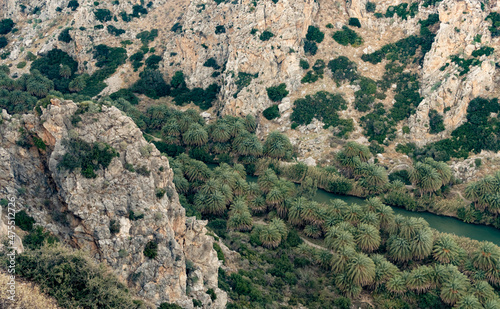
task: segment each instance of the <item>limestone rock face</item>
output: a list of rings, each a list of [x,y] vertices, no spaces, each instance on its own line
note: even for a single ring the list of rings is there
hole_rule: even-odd
[[[0,162],[2,195],[18,195],[20,191],[24,192],[18,199],[19,204],[40,224],[44,226],[72,246],[88,251],[98,261],[109,265],[120,278],[138,291],[140,296],[157,305],[162,302],[180,303],[184,308],[193,308],[192,298],[200,299],[206,308],[225,308],[226,293],[218,289],[217,278],[219,263],[213,244],[213,238],[206,235],[205,222],[186,217],[184,208],[180,205],[173,181],[173,174],[168,161],[154,146],[146,141],[133,121],[114,107],[103,106],[101,111],[94,109],[80,116],[82,120],[76,124],[71,118],[78,108],[72,101],[52,100],[41,116],[25,115],[20,119],[14,117],[1,125]],[[96,178],[84,178],[78,170],[70,172],[61,168],[58,163],[67,151],[66,141],[70,138],[79,138],[88,143],[105,143],[117,150],[120,156],[113,159],[107,169],[98,171]],[[42,139],[46,145],[46,150],[26,149],[17,146],[15,141],[21,139],[20,127],[30,136]],[[152,259],[145,256],[143,252],[146,245],[150,240],[158,244],[158,255]],[[191,284],[188,278],[189,272],[195,272],[200,279],[196,287],[189,288],[192,292],[186,296],[186,289]],[[213,303],[206,291],[210,288],[214,289],[218,296]],[[125,164],[148,172],[141,173],[131,172],[125,168]],[[109,227],[114,224],[120,228],[113,234]],[[156,194],[159,188],[167,193],[161,197]],[[192,265],[188,271],[185,264]]]
[[[481,65],[477,66],[472,66],[469,73],[462,75],[456,65],[451,63],[450,56],[456,55],[466,59],[470,58],[473,51],[478,49],[482,46],[495,46],[499,40],[493,41],[488,29],[490,25],[485,20],[491,10],[481,8],[481,2],[469,0],[458,1],[450,0],[445,0],[438,7],[439,18],[441,23],[431,50],[426,55],[421,72],[422,78],[422,89],[421,94],[424,98],[417,111],[409,120],[410,133],[411,139],[420,145],[446,137],[466,120],[467,108],[470,101],[479,96],[488,97],[492,95],[495,88],[495,54],[480,57]],[[428,127],[429,119],[428,114],[430,109],[434,109],[441,113],[448,109],[444,114],[444,123],[446,130],[434,136],[428,133]],[[475,41],[476,36],[480,36],[480,42]],[[441,70],[448,62],[449,66]]]

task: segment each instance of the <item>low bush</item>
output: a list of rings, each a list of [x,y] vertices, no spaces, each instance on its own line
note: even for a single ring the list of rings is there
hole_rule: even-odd
[[[6,19],[2,19],[0,22],[0,35],[4,35],[7,34],[12,31],[13,28],[15,24],[12,19],[8,18]]]
[[[324,33],[320,31],[321,30],[317,27],[311,25],[308,27],[308,31],[306,35],[306,39],[310,41],[314,41],[318,43],[320,43],[323,41],[324,37]]]
[[[304,51],[306,55],[316,55],[318,48],[316,43],[308,40],[304,40]]]
[[[153,259],[157,256],[158,252],[158,244],[154,241],[149,241],[146,245],[144,250],[143,252],[145,256],[151,259]]]
[[[29,232],[33,230],[33,225],[36,221],[23,210],[22,210],[15,214],[15,225],[21,229]]]
[[[263,115],[266,119],[271,120],[272,120],[281,116],[280,115],[279,109],[277,104],[273,104],[271,107],[267,108],[263,111]]]
[[[361,24],[358,18],[350,18],[349,21],[349,26],[353,26],[359,28],[361,28]]]
[[[345,56],[340,56],[335,59],[328,62],[328,67],[332,73],[332,78],[339,83],[346,80],[352,82],[358,78],[357,67],[355,63],[351,61]]]
[[[443,116],[433,109],[431,109],[428,114],[429,118],[429,126],[430,128],[429,133],[434,134],[436,134],[445,130],[444,124],[443,121]]]
[[[335,41],[340,44],[344,46],[351,45],[354,47],[360,46],[363,42],[363,39],[354,31],[350,29],[346,26],[343,26],[342,31],[336,31],[332,36]]]
[[[103,22],[111,21],[112,17],[112,15],[110,11],[106,9],[97,9],[94,13],[95,16],[98,21]]]
[[[264,31],[263,31],[259,37],[260,40],[263,41],[267,41],[271,39],[274,35],[272,32],[266,30]]]
[[[67,43],[71,42],[72,38],[69,33],[69,32],[71,29],[72,28],[67,28],[62,31],[61,32],[58,37],[58,40],[63,42]]]
[[[283,83],[277,86],[266,88],[267,93],[270,100],[274,102],[279,102],[289,94],[289,92],[286,88],[286,85],[287,84]]]

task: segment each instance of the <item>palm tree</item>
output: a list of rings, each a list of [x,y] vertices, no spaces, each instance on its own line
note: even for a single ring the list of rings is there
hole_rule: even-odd
[[[180,127],[176,119],[171,119],[167,121],[167,122],[162,128],[162,134],[165,136],[174,136],[176,137],[180,135]]]
[[[347,177],[351,178],[354,171],[354,170],[362,164],[362,162],[358,156],[356,156],[352,157],[345,154],[345,152],[341,151],[337,153],[336,158],[337,163],[338,163],[343,170],[343,174]]]
[[[213,152],[217,154],[230,153],[232,149],[231,145],[228,143],[213,143],[211,148]]]
[[[253,182],[249,182],[248,185],[248,198],[254,198],[262,195],[262,193],[258,184],[259,183]]]
[[[455,242],[450,236],[445,234],[445,235],[439,237],[436,241],[434,245],[433,251],[433,255],[434,259],[441,263],[451,263],[457,260],[459,253],[459,247]]]
[[[306,225],[304,229],[304,234],[309,237],[314,238],[319,238],[322,234],[322,230],[319,226],[315,225]]]
[[[388,253],[391,258],[396,261],[406,262],[410,260],[412,256],[412,246],[410,242],[404,238],[399,237],[395,236],[391,236],[388,241]]]
[[[382,230],[387,232],[389,231],[391,226],[394,224],[395,216],[394,212],[391,207],[385,205],[381,205],[378,209],[376,209],[377,214],[380,221],[380,226]]]
[[[327,233],[325,240],[327,247],[336,251],[339,251],[341,248],[346,247],[353,247],[355,243],[353,235],[349,232],[344,230],[339,230],[338,228],[332,227]]]
[[[62,65],[59,70],[59,75],[64,78],[67,79],[71,76],[72,72],[70,67],[67,65]]]
[[[453,305],[458,301],[466,294],[467,290],[467,281],[460,277],[456,277],[451,279],[451,280],[443,283],[441,290],[441,297],[442,301],[449,305]]]
[[[188,130],[183,134],[183,140],[186,145],[191,145],[200,146],[206,144],[208,141],[208,134],[204,128],[198,123],[194,123],[190,125]]]
[[[359,169],[359,174],[360,178],[359,181],[359,185],[366,190],[368,194],[375,194],[380,192],[389,181],[386,170],[381,166],[374,164],[367,163],[363,163],[355,170],[358,171]]]
[[[361,292],[362,291],[362,287],[358,285],[353,284],[346,274],[342,273],[343,274],[338,274],[335,278],[335,286],[339,288],[344,294],[346,297],[353,298],[357,297]]]
[[[500,309],[500,300],[496,299],[492,299],[487,301],[484,303],[484,309]]]
[[[498,266],[499,266],[500,252],[499,248],[493,243],[484,241],[480,243],[479,249],[472,253],[472,261],[474,266],[482,270],[487,271]]]
[[[375,212],[379,209],[384,206],[384,205],[379,197],[373,197],[366,200],[366,205],[369,211],[374,212]]]
[[[485,195],[485,199],[488,205],[488,207],[489,211],[493,213],[498,214],[500,213],[500,193],[497,192],[493,194],[489,194]]]
[[[253,213],[257,213],[256,214],[265,212],[267,210],[267,206],[265,198],[262,196],[257,196],[249,201],[249,206]]]
[[[375,265],[373,261],[366,255],[362,253],[358,253],[348,262],[346,274],[348,278],[352,283],[356,285],[363,286],[368,285],[372,283],[375,277]]]
[[[264,154],[272,158],[282,159],[291,157],[292,153],[292,146],[288,137],[277,131],[273,131],[268,135],[266,140],[264,144]]]
[[[395,276],[398,271],[397,267],[388,261],[381,255],[372,255],[371,257],[375,264],[375,275],[374,282],[375,286],[379,286],[386,283],[389,280]]]
[[[233,144],[235,147],[236,151],[239,155],[246,156],[258,156],[262,155],[263,150],[263,146],[257,136],[248,132],[244,132],[235,138]]]
[[[483,308],[483,307],[477,298],[473,295],[469,294],[462,297],[457,303],[455,307],[455,308],[460,309],[479,309]]]
[[[240,212],[232,214],[229,218],[227,222],[227,226],[229,230],[230,229],[241,231],[250,231],[252,228],[252,223],[253,223],[251,214],[247,211]]]
[[[301,218],[306,222],[310,224],[316,224],[318,225],[322,223],[322,218],[320,218],[319,211],[320,206],[317,202],[313,201],[309,201],[309,202],[304,203],[303,208],[302,206]]]
[[[496,296],[494,288],[487,282],[485,281],[479,281],[474,284],[473,289],[474,294],[480,302],[484,304],[485,303],[490,299],[494,299]]]
[[[278,180],[278,178],[275,173],[272,169],[267,169],[264,173],[259,176],[257,182],[258,183],[261,190],[265,193],[267,193],[274,187]]]
[[[196,194],[194,202],[196,207],[203,213],[218,215],[223,214],[226,210],[226,203],[227,201],[224,195],[220,191],[216,191],[212,193],[206,194],[200,192]]]
[[[419,190],[421,194],[427,193],[431,194],[433,192],[437,191],[441,186],[443,182],[440,174],[435,168],[430,165],[421,162],[417,162],[414,166],[410,173],[410,180]]]
[[[231,137],[230,127],[224,122],[222,121],[218,121],[211,127],[210,134],[210,138],[215,142],[224,143],[228,141]]]
[[[197,181],[204,181],[210,178],[211,172],[207,166],[207,165],[200,161],[194,160],[190,160],[188,164],[185,165],[183,169],[185,174],[185,175],[190,182]]]
[[[473,183],[469,183],[466,187],[464,193],[465,198],[466,198],[474,202],[476,207],[477,207],[477,202],[480,196],[482,195],[479,190],[480,190],[479,182],[471,182]]]
[[[246,195],[249,189],[249,186],[245,179],[238,177],[235,182],[232,188],[233,188],[235,196],[236,195],[240,195],[238,196]]]
[[[452,172],[449,166],[445,163],[440,161],[436,161],[431,158],[426,158],[424,162],[425,163],[433,167],[439,173],[442,183],[442,185],[447,185],[450,181],[452,176]]]
[[[342,247],[341,247],[333,254],[331,262],[332,270],[335,274],[339,274],[344,272],[346,268],[348,262],[356,253],[352,246],[344,246]]]
[[[350,157],[359,157],[362,162],[365,162],[369,160],[372,155],[368,147],[357,143],[352,141],[348,142],[347,142],[343,149],[344,154]]]
[[[377,227],[377,231],[380,225],[380,221],[379,218],[376,213],[369,211],[362,214],[360,220],[361,223],[369,224],[374,226]]]
[[[232,203],[230,206],[230,210],[229,215],[232,215],[238,213],[249,212],[247,204],[245,200],[241,198],[236,198]]]
[[[270,248],[274,248],[278,247],[281,242],[281,235],[279,230],[273,225],[268,225],[264,227],[260,230],[259,236],[259,240],[262,242],[263,246]]]
[[[189,182],[184,178],[182,174],[175,174],[174,172],[173,182],[178,193],[187,193],[189,190]]]
[[[408,240],[411,240],[418,235],[419,230],[426,228],[428,228],[428,223],[424,220],[422,218],[406,217],[405,217],[401,223],[400,227],[399,228],[399,235],[404,238]]]
[[[307,203],[306,199],[303,197],[298,197],[298,198],[294,200],[291,204],[291,206],[288,212],[288,220],[292,225],[297,226],[301,226],[305,223],[302,217],[302,214],[304,207]]]
[[[272,219],[269,225],[275,227],[279,232],[281,236],[282,240],[286,240],[288,235],[288,228],[287,228],[285,223],[282,219],[278,218],[273,218],[275,219]]]
[[[375,226],[363,223],[361,223],[357,229],[357,233],[355,239],[357,246],[362,250],[366,252],[371,252],[377,250],[380,245],[381,239],[379,231]]]
[[[412,242],[412,251],[413,259],[420,260],[425,258],[431,254],[433,246],[433,236],[431,228],[424,228],[419,230],[418,230]]]
[[[344,213],[344,217],[345,219],[353,224],[355,224],[359,222],[361,214],[362,214],[363,210],[363,208],[357,204],[353,204],[355,203],[348,205]]]
[[[406,284],[406,280],[402,274],[396,274],[391,278],[387,281],[386,286],[387,289],[392,293],[400,295],[405,293],[407,289]]]
[[[426,266],[420,266],[420,267],[413,269],[410,273],[407,280],[407,286],[413,290],[420,294],[420,293],[425,292],[430,289],[432,283],[430,277],[432,269]]]
[[[257,124],[255,117],[253,115],[249,114],[245,117],[244,122],[246,130],[252,133],[256,132]]]

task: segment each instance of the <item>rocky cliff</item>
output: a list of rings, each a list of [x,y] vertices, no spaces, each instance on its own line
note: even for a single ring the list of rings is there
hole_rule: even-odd
[[[221,88],[218,99],[209,114],[258,115],[274,103],[267,96],[266,88],[285,83],[290,94],[283,101],[281,117],[273,121],[262,119],[259,131],[263,134],[276,129],[287,133],[297,146],[301,157],[319,160],[338,147],[338,143],[331,143],[332,133],[318,125],[308,129],[290,130],[290,116],[294,100],[321,90],[342,94],[348,103],[348,108],[340,113],[341,117],[354,120],[354,130],[348,138],[368,144],[360,119],[364,114],[354,107],[355,93],[360,87],[346,83],[337,85],[326,68],[325,77],[314,83],[302,85],[301,80],[306,73],[299,65],[300,59],[307,59],[311,66],[318,58],[327,62],[339,56],[346,56],[357,64],[359,74],[376,80],[382,80],[387,60],[375,65],[361,60],[362,55],[374,52],[385,45],[419,33],[421,20],[425,20],[431,14],[438,14],[439,21],[433,30],[436,36],[422,63],[407,68],[409,72],[417,74],[420,84],[420,94],[423,98],[415,114],[397,124],[396,139],[391,144],[412,141],[420,146],[449,136],[452,131],[465,121],[469,101],[477,96],[492,97],[498,96],[498,38],[492,38],[489,30],[490,22],[484,20],[490,13],[499,11],[499,1],[459,0],[425,1],[393,0],[375,1],[377,15],[366,10],[367,0],[338,1],[288,0],[271,1],[155,0],[149,2],[101,1],[80,0],[78,7],[72,10],[64,0],[40,1],[36,0],[24,1],[21,6],[17,1],[0,0],[0,18],[13,18],[19,31],[8,35],[10,43],[3,51],[10,53],[7,59],[0,62],[12,65],[11,70],[20,73],[29,71],[29,66],[16,70],[15,65],[24,59],[29,50],[38,55],[56,47],[66,51],[79,62],[79,72],[92,73],[96,69],[91,47],[102,43],[116,48],[129,40],[132,44],[123,44],[129,57],[141,49],[142,44],[136,37],[141,31],[158,29],[158,37],[148,45],[154,48],[154,54],[163,56],[159,68],[167,81],[179,70],[184,72],[189,87],[205,87],[216,82]],[[353,28],[364,40],[361,46],[342,46],[332,39],[332,34],[348,23],[349,18],[358,18],[362,28]],[[139,75],[127,61],[106,82],[109,86],[101,94],[107,94],[130,85],[136,81]],[[304,53],[304,39],[311,24],[325,33],[325,40],[318,45],[318,52],[314,56]],[[481,64],[471,66],[469,72],[462,74],[459,66],[451,61],[452,55],[470,61],[472,52],[487,46],[495,48],[493,54],[477,57]],[[387,10],[402,3],[418,5],[414,15],[384,17]],[[429,134],[429,110],[435,110],[443,117],[445,130],[437,134]],[[388,111],[394,103],[395,88],[390,88],[381,102]],[[113,18],[104,22],[98,21],[95,14],[96,10],[108,10]],[[58,41],[57,37],[65,28],[70,28],[71,43]],[[110,25],[126,32],[116,37],[105,29]],[[123,14],[130,16],[139,6],[147,11],[125,21]],[[204,65],[211,57],[216,61],[217,69]],[[266,40],[259,38],[266,30],[274,35]],[[239,74],[248,73],[246,83],[239,80]],[[402,131],[407,125],[411,133]]]
[[[70,245],[87,251],[97,260],[111,267],[120,278],[139,293],[144,299],[157,305],[162,302],[178,303],[184,308],[193,308],[192,298],[201,301],[205,308],[225,308],[226,293],[218,289],[217,275],[220,262],[213,248],[213,237],[206,235],[205,222],[186,217],[172,182],[173,174],[166,157],[160,155],[159,151],[145,140],[134,122],[114,107],[99,107],[90,103],[89,111],[80,115],[81,121],[75,123],[73,116],[78,109],[77,105],[70,101],[53,100],[39,116],[31,114],[12,117],[3,111],[0,129],[0,178],[1,196],[17,196],[17,210],[23,209],[39,223]],[[110,146],[118,152],[106,169],[97,171],[95,178],[84,178],[78,169],[71,172],[62,168],[59,163],[68,150],[66,142],[70,139],[79,139],[99,147]],[[148,242],[157,243],[157,257],[147,258],[143,252]],[[217,298],[214,302],[206,292],[210,288],[215,290]],[[19,147],[20,141],[24,141],[24,147]],[[134,167],[142,173],[132,172]]]

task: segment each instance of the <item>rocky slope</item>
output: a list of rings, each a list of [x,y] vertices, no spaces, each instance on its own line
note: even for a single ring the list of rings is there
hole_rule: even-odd
[[[157,305],[162,302],[178,303],[184,308],[193,308],[192,298],[201,301],[205,308],[225,308],[226,294],[217,288],[217,274],[220,264],[213,246],[213,237],[206,235],[205,222],[186,217],[184,208],[180,204],[172,182],[173,174],[166,157],[161,156],[156,148],[144,140],[141,132],[130,118],[126,117],[116,108],[103,106],[101,111],[91,104],[89,111],[80,116],[82,120],[77,123],[70,121],[78,106],[70,101],[52,100],[40,117],[28,114],[13,118],[4,111],[0,128],[0,183],[2,196],[17,196],[17,210],[23,209],[40,224],[74,247],[86,250],[97,260],[110,266],[121,279],[137,290],[142,298]],[[69,172],[57,166],[67,149],[65,141],[71,138],[78,138],[88,143],[105,143],[117,150],[120,156],[113,159],[107,169],[98,171],[96,178],[86,178],[77,170]],[[45,150],[34,147],[20,147],[15,143],[20,140],[30,141],[42,139],[46,146]],[[145,246],[150,240],[158,244],[157,258],[148,258],[143,253]],[[126,164],[149,171],[141,174],[126,170]],[[211,287],[218,294],[214,302],[206,292]],[[158,189],[164,189],[166,194],[161,197],[157,195]],[[119,230],[112,233],[111,225],[118,226]]]
[[[386,61],[374,65],[360,59],[362,55],[378,50],[384,45],[412,35],[419,35],[421,20],[425,20],[431,13],[440,15],[435,39],[421,66],[415,65],[408,69],[418,75],[423,99],[415,114],[397,124],[396,138],[388,149],[394,162],[406,162],[405,158],[395,153],[391,147],[400,142],[414,142],[420,146],[449,136],[452,131],[465,121],[469,102],[477,96],[492,97],[498,96],[499,75],[495,65],[498,61],[498,38],[491,37],[485,17],[499,10],[499,1],[459,0],[443,0],[426,7],[420,0],[416,16],[404,19],[396,15],[390,18],[379,18],[366,10],[366,0],[339,1],[286,0],[272,1],[156,0],[148,2],[101,1],[79,0],[79,5],[74,11],[68,8],[68,1],[54,0],[46,1],[32,0],[23,2],[23,8],[16,1],[0,0],[0,18],[13,18],[19,31],[7,36],[11,42],[3,51],[10,52],[9,58],[0,62],[12,65],[11,70],[20,73],[29,71],[29,66],[16,70],[15,65],[25,57],[28,51],[41,54],[55,47],[65,50],[78,61],[80,72],[92,73],[95,69],[95,61],[92,57],[92,46],[103,44],[116,47],[128,39],[133,43],[125,46],[129,57],[140,49],[142,43],[135,36],[142,31],[158,29],[158,36],[149,46],[155,49],[154,54],[161,55],[160,70],[169,81],[175,71],[183,70],[189,87],[206,87],[214,82],[221,86],[221,92],[211,114],[260,115],[263,110],[273,104],[267,96],[266,88],[285,82],[290,93],[281,105],[282,116],[272,122],[262,118],[259,131],[262,135],[276,129],[287,133],[299,150],[301,159],[308,159],[311,164],[327,157],[330,152],[338,148],[339,143],[331,139],[332,133],[321,128],[321,124],[290,130],[290,116],[294,100],[321,90],[342,94],[349,104],[348,109],[341,112],[341,117],[354,120],[354,129],[349,138],[368,144],[359,120],[364,115],[353,107],[357,86],[348,84],[337,85],[327,70],[324,78],[312,84],[301,84],[300,80],[307,72],[299,67],[299,59],[307,59],[311,65],[318,59],[328,61],[342,55],[355,62],[361,75],[377,80],[383,79]],[[342,28],[352,16],[359,19],[362,27],[354,30],[365,40],[361,47],[343,46],[332,40],[332,33]],[[137,80],[139,73],[128,62],[106,81],[109,86],[102,94],[107,94],[130,85]],[[486,46],[496,48],[492,55],[478,57],[482,64],[472,67],[468,73],[461,75],[459,67],[450,61],[450,55],[470,59],[473,51]],[[318,26],[326,35],[315,56],[305,55],[303,45],[307,30],[310,25]],[[429,134],[429,112],[432,108],[443,115],[445,131],[435,134]],[[390,6],[417,2],[406,0],[374,0],[377,12],[383,15]],[[97,21],[94,11],[107,8],[115,18],[104,22]],[[134,5],[145,8],[148,12],[126,22],[120,16],[133,13]],[[256,74],[244,88],[238,89],[238,73]],[[56,36],[67,27],[71,27],[70,34],[73,39],[70,43],[59,42]],[[394,103],[394,90],[388,89],[386,98],[382,101],[387,111]],[[126,31],[118,37],[105,31],[109,24]],[[209,58],[214,58],[220,68],[217,75],[213,67],[203,66]],[[258,37],[265,31],[273,32],[273,37],[264,41]],[[409,126],[410,134],[402,131],[405,126]]]

